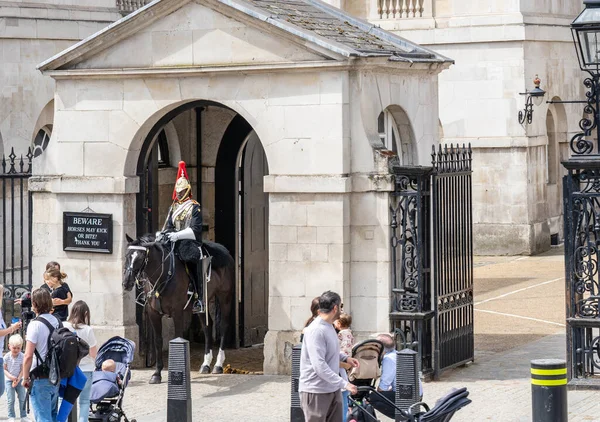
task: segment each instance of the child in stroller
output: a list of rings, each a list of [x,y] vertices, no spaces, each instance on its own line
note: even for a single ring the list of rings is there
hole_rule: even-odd
[[[90,399],[89,421],[96,422],[136,422],[135,419],[129,420],[126,416],[122,407],[124,394],[131,375],[130,365],[134,357],[135,345],[132,341],[117,336],[110,339],[99,349],[95,362],[96,368],[92,377],[92,385]]]
[[[356,345],[353,349],[353,357],[360,361],[360,366],[352,371],[349,376],[349,380],[358,387],[358,393],[350,397],[351,408],[348,417],[348,422],[378,421],[375,411],[375,407],[393,419],[396,414],[400,414],[403,421],[410,422],[446,422],[450,420],[456,411],[470,403],[466,388],[454,390],[437,401],[435,406],[431,409],[423,402],[414,403],[407,411],[400,408],[395,404],[395,394],[390,391],[380,391],[376,387],[377,381],[382,374],[381,367],[384,351],[390,351],[390,346],[387,341],[390,336],[385,337],[379,335],[377,340],[367,340]],[[395,384],[395,368],[387,368],[392,371],[394,380],[385,381]],[[419,387],[421,398],[423,392]],[[397,353],[392,347],[393,353]]]

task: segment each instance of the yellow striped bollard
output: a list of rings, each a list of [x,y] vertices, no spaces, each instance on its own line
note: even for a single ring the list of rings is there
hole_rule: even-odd
[[[567,390],[567,374],[566,361],[559,359],[540,359],[531,361],[532,404],[532,422],[568,422]]]

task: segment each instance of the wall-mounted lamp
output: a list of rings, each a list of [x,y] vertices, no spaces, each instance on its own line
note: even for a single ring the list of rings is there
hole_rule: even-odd
[[[539,87],[541,82],[537,74],[533,82],[534,82],[535,87],[532,91],[527,91],[527,89],[525,93],[520,93],[520,95],[527,95],[527,97],[524,110],[520,110],[518,114],[519,123],[523,125],[526,121],[528,125],[532,123],[533,107],[533,103],[537,106],[541,105],[545,93],[546,92]]]

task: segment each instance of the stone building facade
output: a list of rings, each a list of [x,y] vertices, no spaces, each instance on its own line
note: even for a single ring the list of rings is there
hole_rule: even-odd
[[[526,99],[518,93],[533,88],[532,79],[538,74],[547,99],[578,100],[583,92],[568,27],[582,5],[540,0],[530,2],[431,0],[329,1],[331,8],[315,0],[306,0],[310,25],[304,26],[297,10],[273,9],[275,1],[159,0],[88,38],[120,17],[118,5],[136,9],[147,1],[92,0],[15,3],[0,0],[0,42],[3,103],[0,107],[0,133],[4,150],[36,144],[47,148],[34,162],[33,267],[34,285],[47,260],[59,260],[71,274],[69,282],[77,298],[90,303],[101,340],[116,334],[138,339],[138,323],[132,297],[123,296],[120,282],[126,236],[160,228],[169,204],[176,164],[181,158],[188,163],[196,197],[202,201],[207,238],[226,244],[238,261],[238,344],[265,342],[265,372],[270,373],[289,371],[289,348],[298,338],[311,298],[327,289],[339,290],[359,336],[389,329],[390,263],[388,149],[397,153],[404,164],[429,164],[430,146],[439,143],[471,143],[474,150],[474,233],[476,253],[521,254],[547,250],[552,234],[562,238],[561,165],[582,112],[579,105],[544,104],[534,108],[532,125],[518,125],[517,114]],[[62,251],[62,212],[85,210],[114,215],[113,255]],[[341,12],[339,8],[413,41],[401,39]],[[383,55],[357,40],[365,38],[385,46]],[[250,306],[248,296],[259,298]]]
[[[180,158],[188,161],[207,227],[205,238],[227,243],[240,263],[238,320],[244,330],[238,341],[245,344],[265,341],[265,373],[288,372],[290,346],[297,341],[312,298],[328,289],[338,291],[355,320],[354,329],[360,335],[389,329],[389,193],[392,188],[388,165],[391,150],[397,151],[404,164],[429,164],[431,146],[438,143],[437,74],[452,64],[448,58],[369,25],[320,2],[307,1],[300,12],[294,4],[263,0],[223,1],[160,0],[142,8],[117,23],[40,64],[39,69],[56,82],[54,126],[51,143],[35,162],[30,188],[34,193],[34,273],[40,272],[45,262],[54,257],[78,276],[71,284],[75,295],[90,302],[100,338],[118,334],[137,339],[138,331],[133,298],[122,294],[121,277],[127,235],[158,227],[167,207],[174,177],[172,167]],[[62,212],[87,210],[112,214],[114,231],[113,255],[62,251]],[[266,323],[248,327],[248,320],[263,317]],[[226,197],[237,196],[240,202],[226,202]],[[153,197],[152,207],[146,206],[150,193]],[[243,178],[243,192],[236,191]],[[152,209],[152,217],[142,214]]]
[[[562,181],[563,169],[560,162],[569,156],[569,140],[577,131],[583,108],[581,104],[544,104],[534,107],[532,124],[520,125],[516,113],[524,108],[525,97],[518,94],[534,88],[533,80],[538,74],[546,94],[544,100],[579,100],[584,98],[583,75],[578,66],[569,26],[583,8],[583,1],[532,0],[524,2],[496,0],[366,0],[348,1],[332,0],[331,3],[375,24],[454,59],[455,64],[439,76],[440,133],[443,143],[469,143],[473,146],[474,180],[473,192],[474,230],[474,250],[476,254],[535,254],[549,249],[552,241],[562,240]]]
[[[51,56],[71,46],[76,42],[100,30],[121,17],[115,5],[115,0],[52,0],[20,2],[0,0],[0,75],[2,100],[0,104],[0,153],[8,153],[13,146],[16,153],[25,153],[28,146],[33,145],[36,137],[39,137],[38,144],[43,145],[44,134],[50,135],[52,130],[53,116],[54,80],[43,76],[36,68],[37,64]]]

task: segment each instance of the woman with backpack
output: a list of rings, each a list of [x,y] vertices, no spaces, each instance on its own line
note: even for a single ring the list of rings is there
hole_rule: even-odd
[[[30,390],[30,403],[34,413],[36,422],[56,422],[59,392],[59,385],[52,385],[49,380],[47,368],[43,365],[48,351],[48,339],[51,334],[50,330],[43,321],[32,320],[27,327],[25,356],[23,366],[23,386]],[[59,320],[51,314],[53,308],[52,299],[49,292],[44,289],[37,289],[32,292],[31,303],[37,318],[42,318],[56,329],[60,324]]]
[[[79,396],[79,422],[88,422],[90,395],[92,383],[92,375],[95,368],[95,360],[97,353],[97,342],[93,331],[90,325],[90,311],[86,302],[80,300],[73,305],[68,322],[64,322],[64,326],[76,333],[78,337],[84,340],[89,345],[89,355],[81,359],[79,367],[83,372],[87,379],[85,386]]]

